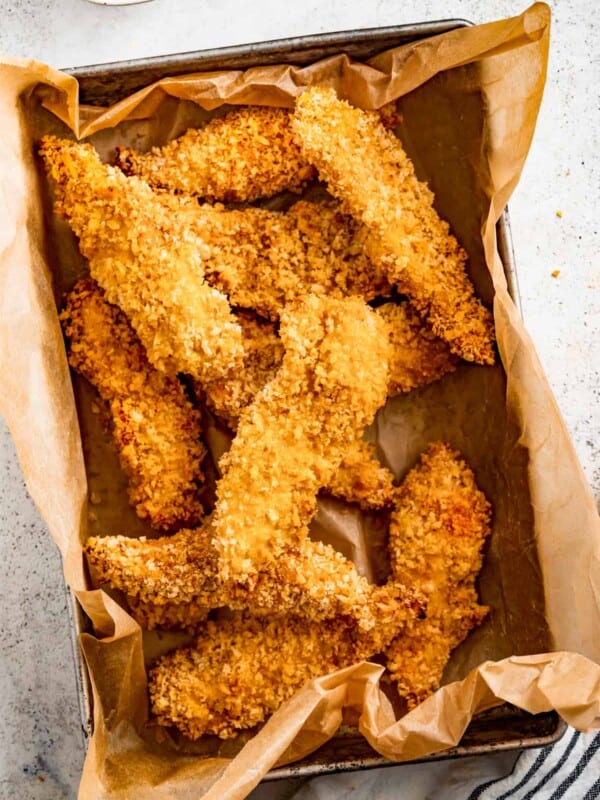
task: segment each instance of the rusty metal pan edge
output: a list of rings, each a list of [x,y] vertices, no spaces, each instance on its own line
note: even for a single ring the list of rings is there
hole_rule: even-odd
[[[548,736],[532,737],[523,737],[510,741],[487,745],[458,746],[422,758],[399,762],[389,760],[381,756],[335,762],[325,764],[303,765],[297,768],[292,764],[288,766],[273,769],[263,778],[263,782],[305,777],[313,777],[324,774],[407,765],[412,765],[432,762],[507,751],[541,748],[558,742],[565,735],[568,725],[559,717],[555,731]]]
[[[364,45],[394,47],[393,39],[397,39],[396,45],[412,40],[440,34],[453,29],[473,25],[469,20],[453,19],[386,27],[337,32],[289,38],[242,45],[73,68],[63,70],[80,80],[122,77],[153,72],[163,75],[199,70],[204,64],[218,59],[239,61],[248,66],[261,64],[261,60],[279,56],[285,51],[289,60],[302,61],[302,57],[319,49],[325,56],[342,51],[353,45]],[[542,747],[557,742],[565,733],[568,725],[556,715],[556,728],[547,736],[523,737],[503,742],[479,745],[457,746],[422,759],[404,762],[393,762],[379,756],[332,761],[326,764],[291,765],[271,770],[265,777],[265,781],[399,765],[421,763],[508,750]],[[69,589],[68,613],[70,617],[82,730],[86,741],[93,733],[92,693],[88,672],[79,644],[80,635],[89,629],[86,618],[73,592]],[[498,252],[504,267],[509,293],[521,314],[521,306],[508,209],[501,216],[497,225]]]
[[[461,27],[472,26],[472,22],[459,18],[382,27],[349,30],[285,38],[182,53],[76,67],[67,67],[61,70],[76,77],[116,75],[153,69],[166,70],[185,68],[191,63],[211,60],[215,58],[226,60],[239,57],[248,58],[259,56],[280,55],[283,51],[296,57],[316,47],[334,47],[345,48],[357,42],[375,42],[389,38],[412,40],[436,35]]]
[[[92,692],[89,674],[80,645],[80,637],[82,633],[89,632],[89,623],[73,591],[65,584],[67,591],[67,609],[70,623],[71,639],[76,669],[75,674],[81,721],[81,726],[85,744],[87,747],[87,741],[93,734],[93,719]]]

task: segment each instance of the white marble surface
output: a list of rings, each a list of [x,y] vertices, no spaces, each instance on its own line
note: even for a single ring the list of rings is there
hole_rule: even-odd
[[[598,230],[600,173],[597,157],[600,126],[597,89],[600,74],[597,50],[598,30],[593,0],[556,0],[550,3],[554,17],[548,84],[533,146],[520,183],[510,204],[514,241],[525,318],[596,497],[600,498],[600,275]],[[56,800],[75,797],[84,744],[75,692],[75,671],[60,564],[55,549],[22,483],[10,436],[0,424],[0,642],[0,800]],[[450,4],[441,0],[331,0],[327,3],[305,0],[291,4],[278,0],[220,0],[219,4],[192,0],[159,0],[131,7],[102,7],[79,0],[0,0],[0,50],[8,54],[36,58],[63,67],[214,47],[295,35],[457,17],[481,22],[521,12],[526,3],[467,0]],[[258,792],[262,798],[281,796],[285,788],[271,786]],[[33,658],[33,643],[41,643],[43,663]],[[406,768],[398,767],[398,787],[409,777]],[[492,772],[494,764],[480,759],[482,771]]]

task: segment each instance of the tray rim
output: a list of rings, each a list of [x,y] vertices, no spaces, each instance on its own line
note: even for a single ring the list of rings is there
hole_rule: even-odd
[[[291,56],[309,53],[313,48],[338,48],[335,52],[343,52],[344,46],[371,42],[375,45],[390,37],[421,39],[464,27],[470,27],[475,23],[462,18],[448,18],[439,20],[298,36],[230,46],[67,68],[62,71],[78,79],[125,76],[134,75],[152,69],[171,74],[200,71],[202,62],[228,58],[253,59],[255,64],[247,64],[239,69],[261,64],[260,59],[281,55],[287,49]],[[505,751],[538,748],[557,743],[566,732],[568,725],[554,712],[556,717],[556,727],[550,734],[481,745],[459,745],[422,758],[398,762],[378,756],[294,767],[294,764],[271,769],[264,777],[263,781],[305,777],[348,771],[415,764]],[[79,642],[81,634],[88,631],[86,617],[73,591],[64,583],[71,600],[67,602],[74,656],[76,663],[76,676],[83,734],[87,743],[93,732],[93,694],[89,675]],[[508,208],[506,206],[496,225],[498,253],[504,268],[508,291],[521,317],[522,310]],[[191,64],[197,64],[196,68],[189,70]]]
[[[64,67],[60,70],[77,78],[105,75],[109,70],[112,75],[128,74],[154,67],[167,69],[182,67],[193,61],[207,61],[214,58],[245,57],[279,55],[282,50],[289,49],[298,54],[316,47],[354,44],[369,39],[382,39],[392,36],[400,36],[407,37],[414,33],[414,38],[423,38],[433,36],[462,27],[474,26],[474,22],[461,18],[449,18],[433,21],[338,31],[267,40],[179,53],[124,60],[74,67]]]

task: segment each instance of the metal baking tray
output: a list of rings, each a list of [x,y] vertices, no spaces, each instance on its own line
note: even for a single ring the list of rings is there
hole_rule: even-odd
[[[271,64],[305,65],[326,57],[344,53],[356,59],[368,59],[388,49],[473,24],[463,19],[444,20],[353,31],[335,32],[172,55],[74,68],[63,70],[78,79],[81,104],[109,105],[161,78],[195,72],[225,69],[240,69]],[[418,760],[422,762],[516,749],[542,747],[558,741],[568,727],[555,712],[532,715],[506,704],[475,716],[458,746]],[[398,765],[380,756],[354,728],[342,728],[335,737],[305,758],[288,766],[272,769],[264,780],[312,776],[326,773]],[[74,649],[78,666],[77,677],[83,731],[88,738],[93,728],[92,697],[87,670],[78,645],[79,634],[91,628],[73,594],[69,608],[72,624]],[[497,225],[498,251],[504,267],[509,293],[520,311],[520,299],[510,229],[509,215],[505,210]]]

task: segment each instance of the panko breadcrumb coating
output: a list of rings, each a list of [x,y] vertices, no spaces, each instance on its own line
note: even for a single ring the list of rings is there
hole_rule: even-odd
[[[397,613],[395,603],[381,604],[377,607],[378,625],[367,632],[360,632],[353,622],[342,618],[314,623],[293,617],[270,620],[243,617],[207,623],[198,639],[191,647],[177,649],[160,658],[149,672],[149,689],[152,713],[160,725],[175,726],[191,740],[206,734],[214,734],[224,739],[233,738],[239,731],[258,725],[307,681],[353,664],[381,652],[406,623],[406,616]]]
[[[284,348],[273,323],[258,318],[250,312],[243,311],[236,313],[236,318],[242,329],[244,356],[243,367],[232,374],[209,382],[202,386],[195,386],[197,396],[204,394],[207,404],[216,415],[227,423],[233,431],[237,428],[238,420],[243,408],[250,404],[260,389],[273,378],[282,361]]]
[[[407,302],[399,304],[386,303],[375,310],[388,324],[392,355],[390,363],[390,371],[388,392],[389,396],[407,392],[440,379],[444,375],[456,369],[458,359],[450,350],[446,342],[435,335],[423,322],[411,306]]]
[[[134,539],[123,536],[93,537],[86,544],[87,559],[97,583],[108,583],[125,594],[135,619],[147,627],[193,628],[206,615],[206,610],[226,606],[258,616],[295,615],[309,621],[341,616],[353,619],[359,630],[369,630],[379,623],[373,610],[381,603],[396,602],[399,612],[412,617],[422,611],[421,597],[410,590],[393,583],[380,587],[372,585],[356,571],[355,565],[329,545],[306,538],[297,548],[289,548],[282,557],[242,580],[223,580],[219,575],[219,557],[213,542],[211,528],[208,524],[196,530],[183,530],[172,536],[158,539]]]
[[[194,232],[183,203],[173,196],[168,203],[154,195],[153,190],[138,178],[128,179],[119,169],[102,164],[93,146],[45,136],[41,141],[40,153],[56,194],[55,211],[66,219],[77,236],[82,254],[89,260],[91,275],[104,290],[108,301],[120,307],[127,316],[145,348],[150,362],[158,368],[171,374],[187,373],[202,382],[219,377],[241,365],[243,354],[241,330],[235,321],[226,298],[203,280],[201,249],[203,243]]]
[[[356,439],[347,446],[342,460],[324,490],[325,492],[344,499],[348,502],[356,503],[364,510],[379,509],[393,505],[395,489],[393,482],[395,476],[380,463],[376,455],[374,445],[362,439]]]
[[[405,393],[439,379],[445,374],[455,369],[458,359],[450,351],[447,344],[432,333],[408,303],[385,303],[374,311],[387,323],[390,346],[390,363],[388,389],[388,396]],[[330,494],[357,503],[365,510],[381,508],[392,505],[394,498],[393,474],[381,465],[376,456],[374,446],[361,439],[349,443],[342,461],[325,489]]]
[[[300,200],[289,208],[286,216],[292,221],[301,239],[309,268],[307,285],[311,282],[316,285],[321,284],[325,292],[334,296],[345,296],[358,295],[367,300],[391,295],[393,288],[387,277],[387,269],[378,259],[372,260],[363,245],[364,235],[361,223],[348,214],[343,213],[339,202],[333,199],[320,202]]]
[[[341,214],[337,202],[320,203],[300,200],[286,212],[257,208],[227,209],[220,205],[200,205],[182,200],[190,216],[195,234],[203,244],[201,269],[206,280],[229,298],[231,305],[253,310],[264,317],[276,321],[286,303],[308,293],[327,294],[338,297],[357,295],[369,300],[379,295],[390,295],[391,287],[380,264],[367,257],[361,244],[354,240],[358,226],[350,216]],[[168,205],[176,199],[164,194],[161,201]]]
[[[416,179],[413,166],[397,137],[382,125],[377,115],[354,108],[337,97],[333,88],[310,87],[298,98],[293,126],[301,142],[306,159],[317,167],[320,178],[327,182],[330,192],[343,202],[345,208],[368,227],[387,267],[389,277],[409,298],[437,335],[446,340],[453,352],[467,360],[487,364],[494,363],[492,314],[477,300],[465,269],[466,254],[449,231],[448,223],[440,219],[433,206],[433,195],[426,184]]]
[[[76,284],[67,297],[60,319],[69,344],[69,364],[94,385],[108,405],[113,425],[113,434],[122,467],[129,479],[129,499],[141,518],[148,519],[154,527],[167,528],[197,522],[202,513],[199,497],[199,488],[203,481],[201,465],[207,451],[201,442],[201,421],[199,412],[192,406],[177,378],[168,376],[150,366],[143,347],[121,311],[106,301],[101,290],[92,279],[84,279]]]
[[[210,608],[194,603],[185,603],[169,602],[160,604],[142,600],[138,597],[126,596],[125,600],[130,614],[142,628],[149,631],[159,629],[173,631],[181,631],[193,633],[201,623],[205,622],[211,610]]]
[[[242,576],[302,541],[308,533],[308,525],[315,511],[317,490],[329,482],[347,447],[371,421],[386,399],[390,350],[385,323],[359,298],[336,299],[310,295],[286,306],[281,321],[280,335],[285,348],[285,355],[279,371],[242,413],[232,448],[220,461],[223,476],[217,485],[217,502],[214,515],[215,544],[221,556],[222,577]]]
[[[490,504],[476,485],[473,473],[457,453],[444,443],[437,442],[429,446],[417,465],[408,474],[398,491],[396,506],[391,519],[389,546],[392,578],[414,588],[428,598],[426,619],[412,621],[386,650],[387,666],[401,694],[412,708],[439,688],[443,671],[452,651],[487,614],[488,609],[478,604],[475,582],[482,565],[482,551],[485,539],[490,533]]]
[[[145,154],[129,148],[117,147],[116,163],[125,174],[138,176],[154,187],[225,202],[247,202],[270,197],[285,190],[299,192],[310,181],[316,177],[316,170],[305,161],[291,125],[290,113],[287,109],[253,106],[244,106],[212,119],[202,128],[189,130],[181,136],[162,147],[155,147]],[[385,127],[394,127],[400,121],[393,101],[377,111]]]
[[[190,130],[161,148],[155,147],[145,154],[126,148],[117,148],[117,165],[128,175],[137,175],[151,186],[227,202],[244,202],[272,196],[285,190],[299,192],[307,182],[315,178],[315,171],[304,159],[290,123],[290,111],[279,108],[250,106],[234,109],[224,116],[212,118],[203,128]]]

